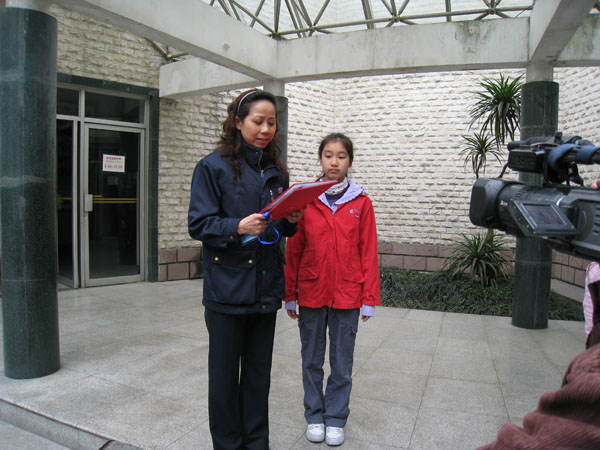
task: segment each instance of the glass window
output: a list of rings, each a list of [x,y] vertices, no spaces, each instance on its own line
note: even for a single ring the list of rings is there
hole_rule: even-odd
[[[85,113],[86,117],[102,119],[128,122],[137,123],[143,123],[144,117],[144,100],[87,92],[85,93]]]
[[[79,91],[71,89],[59,88],[57,90],[57,114],[75,116],[79,116]]]

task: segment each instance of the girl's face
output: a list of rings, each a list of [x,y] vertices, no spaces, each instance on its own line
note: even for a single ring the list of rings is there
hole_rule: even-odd
[[[242,121],[236,117],[235,122],[235,126],[240,131],[245,142],[250,145],[264,149],[271,141],[274,137],[276,132],[276,113],[275,106],[269,100],[259,100],[254,102],[250,106],[249,113]]]
[[[351,165],[349,155],[341,141],[332,141],[327,143],[323,149],[320,161],[326,180],[336,180],[340,183],[346,177],[348,170]]]

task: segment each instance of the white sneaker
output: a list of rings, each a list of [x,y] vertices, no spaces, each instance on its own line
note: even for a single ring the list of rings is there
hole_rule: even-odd
[[[338,446],[344,443],[344,432],[343,428],[337,427],[326,427],[326,444],[330,446]]]
[[[317,443],[322,442],[325,438],[325,428],[324,424],[320,423],[321,424],[309,424],[306,431],[306,437],[308,441]]]

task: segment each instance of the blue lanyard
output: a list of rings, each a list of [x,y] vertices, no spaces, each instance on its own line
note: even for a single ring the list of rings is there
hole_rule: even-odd
[[[275,240],[271,241],[263,241],[260,237],[260,236],[257,237],[259,242],[264,245],[270,245],[274,244],[278,242],[280,238],[280,234],[278,230],[272,225],[274,224],[269,223],[268,226],[275,232],[276,236]],[[266,212],[261,213],[266,220],[270,220],[270,214],[267,210]]]
[[[267,225],[276,233],[276,238],[272,241],[265,241],[260,238],[260,236],[252,235],[244,235],[241,240],[242,245],[246,245],[251,242],[257,239],[261,244],[266,245],[270,245],[274,244],[278,242],[280,238],[280,234],[276,227],[272,226],[274,225],[270,223]],[[267,210],[266,212],[261,213],[266,220],[270,220],[270,214]]]

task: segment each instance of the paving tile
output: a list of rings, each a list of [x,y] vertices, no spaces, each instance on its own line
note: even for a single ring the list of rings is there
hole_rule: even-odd
[[[208,343],[208,333],[203,317],[201,320],[197,320],[187,321],[181,324],[165,327],[161,327],[161,332],[172,334],[197,340],[201,341],[204,343]]]
[[[460,339],[468,339],[477,340],[486,339],[486,334],[482,318],[479,316],[456,315],[445,314],[440,334],[441,339],[453,338]]]
[[[201,425],[186,433],[171,444],[167,446],[165,450],[213,450],[212,441],[209,428],[208,421],[204,421]]]
[[[106,430],[106,433],[115,439],[148,450],[159,450],[171,445],[183,436],[197,428],[199,424],[208,420],[208,413],[206,408],[191,409],[189,405],[185,405],[171,399],[159,396],[152,392],[117,403],[111,410],[99,415],[95,415],[89,422],[89,426],[98,429]]]
[[[497,384],[429,377],[422,404],[423,407],[459,412],[488,415],[500,417],[507,417],[507,412],[502,395],[501,391]]]
[[[443,319],[444,314],[443,312],[422,310],[411,310],[406,314],[405,318],[411,320],[423,321],[430,322],[437,322],[441,323]]]
[[[403,373],[428,376],[431,367],[433,355],[422,354],[417,352],[413,352],[400,349],[396,350],[385,348],[379,348],[373,354],[362,366],[367,369],[379,370],[382,374],[387,373]]]
[[[528,413],[534,411],[537,407],[541,395],[545,393],[559,388],[561,383],[562,377],[557,377],[554,383],[548,382],[541,383],[537,385],[533,384],[520,384],[513,382],[505,383],[501,383],[500,387],[509,416],[516,419],[522,418]]]
[[[348,438],[369,442],[375,445],[408,447],[411,435],[418,413],[418,409],[391,402],[356,397],[351,400],[350,408],[351,412],[345,427],[345,433]]]
[[[147,357],[142,353],[127,349],[122,342],[114,342],[98,346],[91,346],[61,354],[61,367],[90,374],[94,374],[107,371],[116,365],[123,363],[130,363]]]
[[[419,375],[393,372],[385,372],[375,369],[368,369],[362,368],[353,378],[351,398],[358,397],[383,401],[389,401],[414,408],[418,408],[422,401],[427,381],[427,377],[423,375]]]
[[[471,381],[476,381],[486,383],[496,383],[498,381],[493,359],[487,341],[483,340],[477,340],[449,338],[440,338],[433,360],[432,366],[429,375],[435,377]]]
[[[563,373],[557,367],[546,360],[520,360],[496,358],[494,362],[499,381],[505,384],[512,383],[530,386],[541,386],[551,388],[561,381]]]
[[[538,344],[552,363],[558,366],[567,366],[574,356],[585,350],[585,345],[571,333],[559,327],[549,327],[549,329],[543,330],[535,330],[539,332],[533,333],[530,329],[529,331],[533,338]],[[581,339],[584,339],[584,332]]]
[[[11,402],[18,403],[24,399],[34,399],[65,387],[67,387],[90,376],[80,371],[75,371],[62,367],[59,371],[41,378],[36,378],[34,382],[29,379],[13,379],[7,378],[3,373],[0,377],[0,398]]]
[[[423,407],[419,412],[414,431],[411,438],[410,449],[444,450],[453,449],[473,449],[494,441],[501,426],[507,421],[509,417],[501,417],[489,416],[479,413],[467,413]]]

